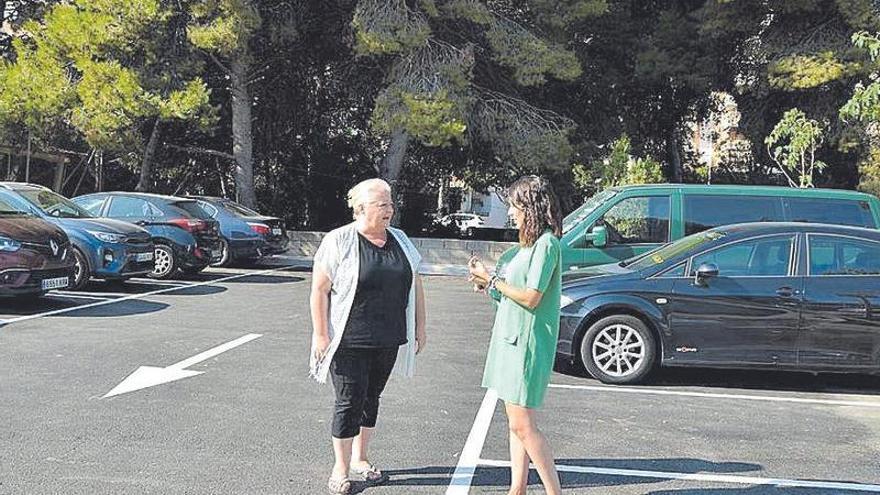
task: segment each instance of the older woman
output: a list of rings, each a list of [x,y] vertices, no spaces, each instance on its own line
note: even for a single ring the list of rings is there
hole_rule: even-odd
[[[368,455],[369,443],[376,426],[380,396],[393,369],[407,377],[413,375],[415,355],[425,349],[426,341],[424,293],[418,271],[421,258],[415,247],[403,232],[389,226],[394,212],[390,185],[381,179],[369,179],[358,184],[349,191],[348,202],[353,211],[354,222],[327,233],[315,255],[310,301],[313,327],[311,362],[311,375],[323,384],[329,374],[335,389],[336,401],[332,425],[332,440],[335,462],[328,484],[330,494],[348,494],[351,490],[350,471],[360,475],[367,483],[376,484],[386,480],[387,476],[370,462]]]
[[[511,480],[510,495],[526,494],[529,460],[533,461],[548,495],[560,494],[561,486],[549,444],[536,423],[535,410],[541,406],[549,383],[554,361],[559,328],[561,289],[561,251],[558,238],[561,234],[561,215],[557,198],[548,180],[535,176],[527,176],[516,181],[508,190],[509,212],[519,230],[519,244],[516,253],[507,266],[504,278],[490,274],[479,259],[472,258],[469,263],[470,278],[480,290],[486,290],[498,303],[483,379],[483,386],[495,390],[504,402],[509,426],[509,445],[511,460]]]

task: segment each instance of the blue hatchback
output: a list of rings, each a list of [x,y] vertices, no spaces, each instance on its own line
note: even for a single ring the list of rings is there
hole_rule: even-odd
[[[10,201],[14,202],[24,209],[60,227],[70,238],[76,263],[75,276],[70,288],[81,288],[92,278],[121,280],[150,273],[153,269],[153,246],[149,232],[135,225],[125,222],[95,217],[68,199],[40,185],[8,182],[0,184],[0,193]]]

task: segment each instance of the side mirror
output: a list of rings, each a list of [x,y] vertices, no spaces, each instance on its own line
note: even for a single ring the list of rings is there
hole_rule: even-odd
[[[695,285],[704,285],[707,280],[718,276],[719,271],[717,265],[710,263],[703,263],[697,268],[695,276]]]
[[[595,225],[585,236],[585,240],[592,243],[593,246],[597,248],[604,248],[607,244],[607,231],[605,225]]]

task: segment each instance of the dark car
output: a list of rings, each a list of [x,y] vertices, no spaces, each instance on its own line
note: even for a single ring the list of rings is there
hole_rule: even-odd
[[[221,256],[218,265],[227,265],[239,261],[253,261],[265,255],[280,254],[287,250],[289,242],[284,223],[280,218],[262,215],[255,211],[231,200],[223,198],[202,196],[188,196],[188,198],[195,199],[210,216],[219,222],[221,235]]]
[[[106,192],[75,197],[73,201],[96,216],[107,217],[132,223],[144,228],[151,234],[154,245],[154,269],[149,275],[154,278],[164,279],[173,277],[179,270],[187,274],[198,273],[220,258],[220,239],[218,222],[210,217],[194,200],[184,198],[154,194],[123,192]]]
[[[656,365],[725,368],[752,368],[877,373],[880,369],[880,231],[864,228],[802,223],[754,223],[721,227],[691,235],[633,260],[564,273],[558,354],[564,359],[580,362],[596,379],[608,383],[634,383],[646,377]]]
[[[67,236],[60,228],[45,221],[5,200],[0,197],[0,296],[39,296],[52,289],[69,287],[74,273],[74,258],[71,253],[71,246]]]
[[[153,246],[149,232],[129,223],[111,219],[97,218],[68,199],[41,185],[9,182],[0,184],[0,194],[5,195],[13,202],[43,219],[60,227],[68,236],[73,246],[72,255],[75,259],[77,269],[70,288],[81,289],[91,278],[110,280],[122,280],[151,273],[153,269]]]

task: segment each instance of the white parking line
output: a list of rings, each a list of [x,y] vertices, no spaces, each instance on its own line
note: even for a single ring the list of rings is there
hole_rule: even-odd
[[[61,293],[56,291],[51,294],[56,297],[54,298],[61,299],[81,299],[102,300],[106,300],[115,299],[112,297],[107,297],[108,294],[99,294],[101,295],[86,293]]]
[[[848,406],[874,408],[880,408],[880,402],[876,401],[877,397],[861,395],[855,397],[861,397],[867,399],[875,399],[875,401],[862,401],[817,399],[735,394],[726,394],[680,391],[620,387],[610,386],[584,386],[557,384],[550,384],[550,388],[587,390],[601,392],[675,396],[709,398],[779,402]]]
[[[225,277],[213,280],[200,282],[182,286],[175,286],[143,293],[128,295],[124,297],[68,308],[61,309],[37,314],[24,316],[7,320],[0,320],[0,327],[5,327],[11,324],[31,320],[47,317],[90,308],[112,304],[124,301],[141,299],[149,296],[177,291],[189,288],[219,283],[226,281],[243,278],[255,275],[261,275],[269,273],[294,268],[289,266],[284,266],[271,269]]]
[[[620,469],[585,466],[557,465],[557,471],[584,474],[592,474],[670,480],[679,480],[750,485],[768,485],[781,487],[804,488],[817,488],[833,490],[880,493],[880,485],[843,482],[798,480],[792,479],[752,477],[748,476],[719,474],[690,473]],[[509,461],[479,459],[479,465],[484,466],[509,468]]]
[[[497,403],[497,394],[493,389],[488,389],[485,395],[463,449],[460,455],[459,460],[445,495],[455,495],[468,494],[471,486],[474,473],[478,464],[485,440]]]

